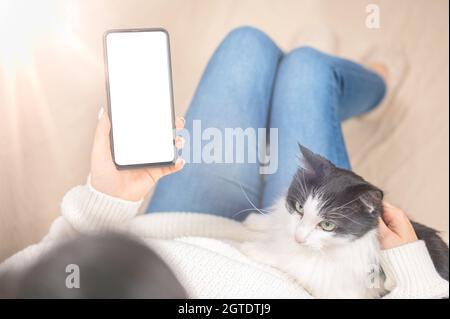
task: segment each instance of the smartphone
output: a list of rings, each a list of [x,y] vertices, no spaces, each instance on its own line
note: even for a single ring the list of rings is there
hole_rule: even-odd
[[[147,166],[157,166],[174,165],[177,155],[174,142],[175,134],[173,97],[169,35],[167,31],[160,28],[154,29],[132,29],[110,30],[104,33],[104,55],[108,108],[111,124],[111,147],[112,157],[116,167],[120,169]]]

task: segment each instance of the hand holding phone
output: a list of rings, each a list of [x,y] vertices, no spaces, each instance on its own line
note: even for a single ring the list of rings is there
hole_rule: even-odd
[[[173,173],[181,169],[185,163],[182,159],[176,160],[176,148],[182,147],[182,139],[174,135],[174,129],[183,129],[184,121],[179,118],[175,121],[174,116],[169,39],[167,31],[159,29],[108,30],[104,36],[105,72],[109,114],[103,113],[99,117],[91,159],[91,184],[97,190],[112,196],[127,200],[134,201],[142,199],[162,176]]]
[[[176,158],[176,152],[174,146],[174,113],[170,54],[169,35],[165,29],[127,29],[107,31],[104,36],[105,71],[109,113],[111,124],[111,146],[113,160],[118,169],[148,166],[155,166],[174,165]]]
[[[184,160],[180,158],[176,160],[175,165],[162,167],[146,167],[134,169],[118,170],[113,162],[111,154],[110,135],[111,124],[107,113],[102,109],[100,113],[95,135],[91,156],[91,184],[96,190],[114,197],[132,201],[137,201],[145,197],[158,180],[163,176],[174,173],[182,169],[184,165]],[[184,127],[184,118],[178,117],[175,122],[177,131]],[[175,148],[181,149],[184,142],[182,138],[178,136],[175,139]]]

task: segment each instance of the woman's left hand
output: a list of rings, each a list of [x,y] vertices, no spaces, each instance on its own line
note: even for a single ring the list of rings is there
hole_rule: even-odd
[[[413,227],[408,217],[405,212],[398,208],[390,204],[385,202],[384,205],[384,211],[382,215],[379,220],[379,230],[381,249],[388,249],[397,247],[401,245],[416,241],[418,240],[417,236]]]
[[[110,130],[111,126],[109,118],[106,112],[101,108],[99,115],[91,156],[91,185],[97,190],[108,195],[131,201],[136,201],[141,199],[147,195],[150,190],[160,178],[166,175],[174,173],[182,169],[185,163],[183,159],[179,158],[174,166],[158,167],[140,168],[125,170],[118,170],[113,162],[111,153],[110,142]],[[176,129],[179,130],[184,127],[184,119],[179,116],[176,120]],[[181,137],[177,136],[175,140],[175,146],[179,149],[183,147],[184,141]]]

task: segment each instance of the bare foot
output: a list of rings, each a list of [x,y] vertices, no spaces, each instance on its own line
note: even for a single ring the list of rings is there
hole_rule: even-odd
[[[383,78],[383,79],[386,83],[388,80],[389,74],[389,70],[386,64],[382,63],[370,63],[369,66],[369,68]]]

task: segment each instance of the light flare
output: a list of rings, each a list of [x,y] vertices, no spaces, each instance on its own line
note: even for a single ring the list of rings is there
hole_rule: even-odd
[[[55,147],[52,143],[55,135],[55,128],[46,96],[41,84],[34,60],[37,49],[44,49],[55,45],[71,48],[74,42],[82,52],[81,44],[74,34],[79,25],[79,7],[75,0],[0,0],[0,102],[2,126],[2,134],[6,134],[4,151],[16,153],[12,169],[15,173],[20,174],[24,159],[19,155],[23,153],[23,141],[21,129],[24,124],[21,115],[28,110],[32,110],[36,123],[43,129],[42,134],[49,144],[46,150],[51,158]],[[23,100],[24,93],[29,98],[25,100],[33,105],[24,105]],[[25,88],[29,88],[26,92],[22,92]]]

